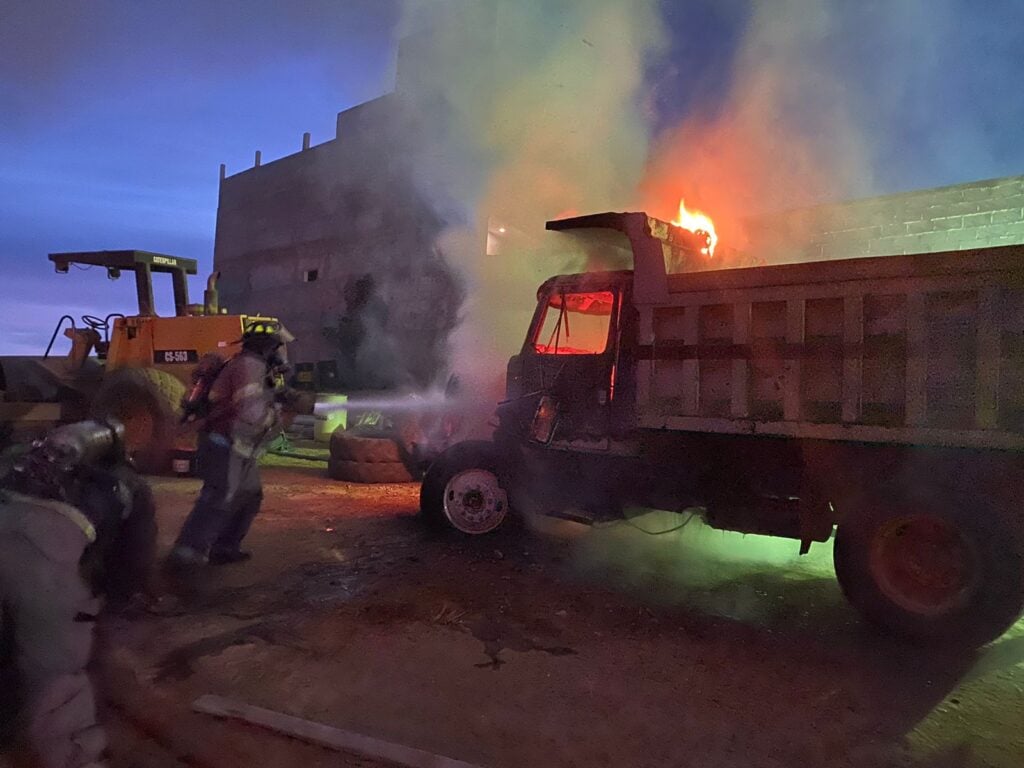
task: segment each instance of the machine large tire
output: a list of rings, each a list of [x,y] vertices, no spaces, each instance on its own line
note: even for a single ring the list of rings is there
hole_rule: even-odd
[[[139,472],[154,474],[166,472],[170,468],[171,454],[180,419],[180,403],[185,393],[185,385],[169,374],[152,368],[129,368],[116,371],[106,378],[92,403],[91,412],[95,418],[111,417],[125,424],[126,448]]]
[[[1024,611],[1024,562],[1019,535],[995,512],[975,500],[943,498],[932,501],[902,500],[869,500],[839,525],[834,548],[834,564],[839,583],[848,600],[870,621],[890,631],[914,639],[946,642],[966,646],[979,646],[1000,636]]]
[[[420,504],[421,515],[426,523],[438,529],[453,530],[466,535],[482,535],[493,531],[505,524],[511,513],[508,490],[504,485],[506,481],[501,472],[499,455],[493,443],[482,441],[467,441],[453,446],[436,459],[427,471],[421,487]]]
[[[328,474],[331,478],[347,482],[369,484],[396,483],[408,483],[413,481],[413,477],[402,462],[360,462],[331,458],[328,463]]]

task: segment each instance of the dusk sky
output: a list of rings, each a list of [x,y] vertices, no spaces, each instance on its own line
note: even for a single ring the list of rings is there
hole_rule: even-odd
[[[131,310],[135,295],[129,278],[110,284],[99,270],[54,275],[45,254],[53,251],[136,248],[198,258],[202,274],[211,270],[219,163],[226,163],[229,175],[251,166],[256,148],[266,162],[298,150],[304,130],[311,132],[314,144],[333,138],[335,113],[392,89],[397,28],[401,10],[398,0],[254,0],[163,2],[116,0],[0,0],[0,301],[0,354],[40,354],[59,315]],[[1024,2],[864,0],[845,9],[847,34],[819,42],[828,65],[843,74],[857,118],[870,139],[874,191],[880,193],[1024,173]],[[666,0],[662,7],[672,44],[662,60],[652,64],[650,76],[655,128],[699,111],[713,112],[751,8],[748,0]],[[170,296],[170,286],[159,283],[157,295]],[[201,281],[195,280],[192,295],[201,297]]]

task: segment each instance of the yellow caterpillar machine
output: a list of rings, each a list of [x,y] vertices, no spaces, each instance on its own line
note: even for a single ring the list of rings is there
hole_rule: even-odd
[[[181,402],[196,365],[203,356],[212,352],[225,359],[237,353],[243,326],[254,320],[274,321],[268,318],[229,314],[219,306],[215,272],[208,281],[203,304],[189,304],[187,277],[198,273],[196,260],[137,250],[54,253],[48,256],[58,273],[68,273],[73,265],[105,268],[108,278],[117,279],[124,272],[134,272],[138,299],[138,315],[82,316],[80,326],[70,314],[61,317],[43,357],[0,357],[0,444],[6,436],[32,436],[55,424],[87,417],[115,417],[124,423],[127,447],[141,471],[161,472],[171,468],[172,456],[183,462],[194,449],[194,434],[181,425]],[[169,273],[172,279],[175,313],[173,317],[156,316],[153,294],[152,273]],[[50,355],[61,329],[71,343],[67,356]]]

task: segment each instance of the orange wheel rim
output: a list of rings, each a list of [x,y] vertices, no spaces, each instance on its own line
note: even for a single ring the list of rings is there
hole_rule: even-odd
[[[957,526],[943,519],[925,514],[912,514],[898,517],[888,521],[877,530],[871,542],[869,566],[876,583],[885,596],[904,609],[922,615],[941,615],[956,609],[968,601],[978,585],[979,565],[977,554]]]

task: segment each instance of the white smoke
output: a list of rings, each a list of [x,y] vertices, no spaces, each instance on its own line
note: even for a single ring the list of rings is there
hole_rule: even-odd
[[[552,275],[586,266],[567,238],[543,233],[544,220],[565,214],[640,208],[663,218],[673,217],[680,198],[714,217],[725,253],[748,246],[746,223],[750,215],[883,192],[877,178],[893,162],[894,132],[926,106],[914,94],[935,92],[942,52],[951,42],[952,1],[909,0],[899,4],[850,4],[832,0],[750,0],[727,86],[714,105],[694,104],[686,118],[653,136],[647,75],[667,48],[659,0],[408,0],[401,29],[412,55],[399,64],[399,86],[417,105],[419,137],[414,152],[418,185],[449,224],[437,246],[468,279],[463,321],[454,338],[455,368],[465,374],[501,374],[504,360],[521,343],[537,285]],[[931,114],[928,138],[943,142],[949,131]],[[956,162],[957,153],[945,151],[942,167]]]
[[[417,159],[422,188],[441,205],[457,208],[457,201],[466,202],[462,220],[447,229],[438,246],[467,276],[467,297],[462,324],[453,341],[456,370],[478,381],[503,372],[504,360],[521,343],[538,284],[552,274],[583,266],[569,253],[551,251],[563,238],[544,236],[544,221],[559,215],[622,208],[633,202],[648,152],[649,126],[643,107],[645,68],[661,49],[662,33],[656,0],[536,0],[469,2],[429,2],[414,0],[407,4],[404,29],[421,65],[412,71],[399,64],[399,91],[413,92],[422,105],[430,135]]]
[[[734,62],[731,82],[716,112],[698,111],[658,136],[644,183],[643,204],[655,215],[670,216],[678,199],[711,214],[726,250],[747,247],[744,219],[751,214],[800,206],[867,192],[872,188],[863,135],[850,108],[845,83],[827,63],[829,46],[834,45],[840,21],[830,0],[781,0],[777,2],[754,2]]]
[[[642,204],[654,215],[670,216],[679,197],[712,215],[726,248],[745,250],[749,244],[746,219],[755,215],[907,189],[922,183],[934,185],[975,180],[991,158],[993,141],[965,111],[976,95],[964,91],[967,80],[985,81],[983,76],[964,75],[950,53],[966,46],[956,30],[977,28],[968,6],[955,0],[908,0],[898,3],[847,3],[840,0],[750,0],[745,28],[733,62],[730,83],[713,110],[696,104],[693,113],[657,136],[643,185]],[[788,235],[797,253],[822,223],[810,214],[788,220]],[[972,62],[994,59],[990,53],[967,52]]]

